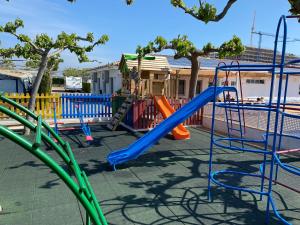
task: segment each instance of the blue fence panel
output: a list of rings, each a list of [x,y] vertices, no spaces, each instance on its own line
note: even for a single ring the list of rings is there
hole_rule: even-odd
[[[62,118],[78,118],[79,116],[77,110],[75,109],[75,105],[79,107],[80,111],[85,118],[102,117],[112,117],[112,99],[111,95],[85,94],[62,94],[61,98],[62,104]]]

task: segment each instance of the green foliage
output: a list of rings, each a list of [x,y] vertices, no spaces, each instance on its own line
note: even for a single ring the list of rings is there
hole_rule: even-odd
[[[133,2],[133,0],[126,0],[127,5],[131,5]]]
[[[212,5],[208,3],[202,3],[199,8],[195,8],[193,13],[198,16],[200,20],[205,21],[203,22],[207,23],[216,19],[216,17],[217,9]]]
[[[64,84],[64,78],[60,77],[54,77],[53,76],[52,81],[53,86],[63,86]]]
[[[291,5],[291,9],[289,11],[294,15],[300,15],[300,0],[289,0],[289,2]],[[300,22],[300,17],[298,21]]]
[[[90,93],[91,91],[91,84],[89,83],[82,83],[82,91],[85,93]]]
[[[225,42],[220,46],[219,51],[219,57],[222,58],[226,57],[227,56],[233,56],[240,55],[245,49],[245,48],[242,43],[240,39],[236,36],[234,36],[230,41],[226,42]]]
[[[69,68],[65,69],[63,72],[63,76],[67,76],[82,77],[88,75],[87,70],[85,69]]]
[[[10,58],[14,56],[34,60],[38,59],[37,55],[41,57],[44,54],[48,54],[50,58],[57,55],[62,51],[69,49],[73,54],[74,52],[80,62],[85,62],[90,61],[85,53],[91,52],[95,46],[101,45],[106,43],[109,39],[107,35],[104,35],[95,41],[95,39],[92,33],[87,33],[86,37],[81,37],[74,33],[70,34],[63,32],[60,33],[55,40],[46,34],[35,35],[37,36],[33,40],[26,35],[16,33],[19,28],[24,26],[23,21],[17,18],[14,22],[7,22],[4,26],[0,26],[0,33],[8,33],[16,37],[20,42],[12,48],[4,49],[0,49],[0,56],[7,58]],[[83,41],[89,44],[86,46],[82,46],[81,43]]]
[[[168,41],[159,35],[154,41],[150,41],[147,46],[144,47],[138,46],[136,52],[142,56],[155,52],[159,52],[165,49],[170,49],[175,50],[174,58],[180,58],[184,57],[190,59],[193,57],[205,56],[212,52],[219,52],[219,56],[223,58],[226,56],[232,56],[241,54],[245,49],[241,41],[237,36],[233,36],[233,38],[227,42],[225,42],[218,48],[214,47],[211,43],[209,43],[203,46],[202,50],[197,49],[194,44],[190,41],[186,35],[181,36],[179,35],[178,37],[171,40],[172,41],[166,42]]]
[[[44,74],[43,78],[42,78],[40,86],[38,90],[39,95],[40,94],[45,94],[43,95],[50,94],[51,94],[52,86],[52,81],[51,76],[49,71],[46,71]]]
[[[195,18],[200,21],[202,21],[205,23],[212,21],[216,22],[220,20],[226,15],[228,11],[231,7],[237,0],[228,0],[222,11],[218,14],[217,13],[217,9],[214,4],[211,4],[203,0],[198,0],[198,5],[193,5],[192,7],[188,7],[185,2],[184,0],[171,0],[170,2],[174,7],[182,9],[185,13],[189,14]],[[133,0],[126,0],[127,5],[131,5],[133,2]]]
[[[13,69],[15,66],[14,62],[12,60],[6,59],[0,59],[0,68],[9,69]]]
[[[196,48],[192,42],[187,39],[189,38],[185,35],[181,36],[179,35],[178,37],[170,41],[171,46],[172,47],[170,48],[175,50],[175,58],[188,57],[190,57],[192,53],[196,51]]]

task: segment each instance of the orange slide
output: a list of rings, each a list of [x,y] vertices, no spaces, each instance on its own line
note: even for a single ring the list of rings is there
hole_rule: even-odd
[[[164,119],[165,119],[172,115],[175,111],[172,107],[168,101],[165,96],[155,96],[154,99],[155,103],[159,110],[162,114]],[[184,124],[180,124],[172,130],[172,133],[175,139],[178,140],[188,139],[190,138],[190,134],[188,130],[182,125]]]

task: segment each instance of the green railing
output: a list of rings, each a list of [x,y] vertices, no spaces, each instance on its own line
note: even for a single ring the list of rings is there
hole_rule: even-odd
[[[0,125],[0,134],[21,146],[39,159],[57,174],[74,194],[78,200],[86,210],[86,225],[107,225],[107,222],[102,212],[97,199],[89,182],[85,172],[81,170],[75,159],[74,155],[68,142],[66,142],[58,135],[54,131],[46,122],[42,121],[42,117],[36,115],[25,107],[7,98],[0,94],[0,99],[5,102],[22,111],[33,119],[36,123],[31,122],[23,117],[1,105],[0,108],[0,112],[1,112],[16,120],[35,133],[34,143],[32,143],[20,135],[5,127]],[[75,174],[76,179],[72,179],[70,175],[55,161],[45,152],[41,148],[41,141],[48,143],[59,155],[66,164],[67,164],[70,171]],[[47,135],[48,131],[51,134],[52,138]],[[53,139],[58,141],[56,143]]]

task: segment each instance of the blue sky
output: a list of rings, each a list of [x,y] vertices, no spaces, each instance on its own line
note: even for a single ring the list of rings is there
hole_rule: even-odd
[[[39,33],[47,33],[54,37],[62,31],[73,32],[83,35],[92,31],[97,38],[104,34],[108,34],[111,40],[104,46],[97,47],[94,52],[89,55],[90,59],[94,59],[105,63],[119,60],[122,53],[134,53],[138,44],[145,45],[149,40],[153,40],[158,34],[170,39],[180,34],[186,34],[200,49],[206,42],[211,42],[216,45],[228,40],[235,34],[240,37],[245,45],[250,45],[250,33],[254,12],[256,10],[256,30],[270,33],[274,33],[279,16],[283,14],[288,14],[289,5],[287,0],[238,0],[226,16],[221,22],[205,24],[183,13],[183,11],[175,8],[170,4],[170,0],[135,0],[134,6],[127,6],[124,0],[79,0],[74,4],[69,3],[65,0],[10,0],[10,2],[0,1],[0,23],[3,24],[16,18],[24,19],[25,27],[21,32],[28,34],[33,37]],[[76,58],[71,54],[67,52],[63,54],[64,62],[59,69],[69,67],[90,67],[98,65],[97,63],[79,64]],[[288,26],[288,36],[295,38],[300,38],[300,25],[294,21],[289,21]],[[1,45],[5,47],[11,46],[15,43],[15,39],[5,34],[0,34]],[[300,55],[300,42],[288,43],[288,51],[295,54]],[[273,43],[273,39],[268,37],[263,37],[262,47],[272,48]],[[228,0],[209,0],[214,3],[221,9]],[[185,0],[188,5],[196,4],[199,0]],[[258,39],[255,35],[253,44],[257,45]]]

